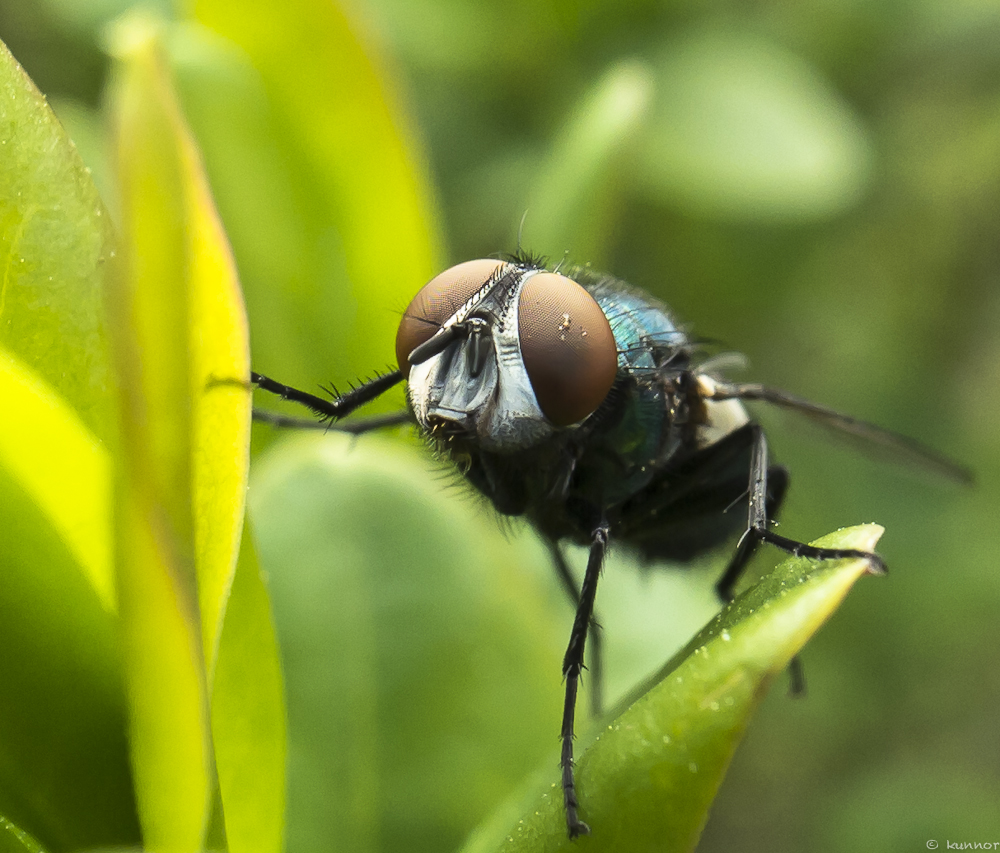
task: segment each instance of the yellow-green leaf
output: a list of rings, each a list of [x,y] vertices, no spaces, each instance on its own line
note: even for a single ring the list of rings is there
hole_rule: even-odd
[[[0,251],[0,344],[35,370],[66,399],[100,440],[110,439],[113,417],[108,390],[108,363],[102,307],[104,268],[113,245],[109,221],[86,168],[44,99],[6,49],[0,44]]]
[[[204,175],[198,151],[185,126],[178,126],[176,136],[185,186],[190,311],[190,392],[193,403],[193,486],[195,529],[195,551],[205,657],[211,674],[227,597],[236,567],[243,522],[248,471],[251,398],[248,388],[242,385],[250,374],[248,327],[235,266]]]
[[[192,125],[206,152],[207,163],[241,270],[251,316],[256,370],[301,383],[352,380],[390,364],[396,324],[411,297],[438,270],[440,259],[434,201],[424,161],[403,104],[390,86],[371,45],[363,43],[337,4],[319,0],[296,0],[280,6],[261,0],[235,5],[224,0],[193,0],[188,4],[196,20],[211,31],[192,29],[175,37],[171,47]]]
[[[40,844],[29,834],[5,818],[0,816],[0,853],[46,853]]]
[[[250,413],[248,335],[244,308],[232,257],[203,172],[200,155],[180,113],[164,58],[161,27],[139,16],[118,24],[117,47],[121,69],[115,98],[118,120],[117,160],[127,243],[127,284],[116,307],[125,396],[123,435],[128,438],[120,517],[130,525],[121,536],[125,559],[119,568],[133,594],[123,615],[133,702],[133,746],[146,844],[163,849],[195,849],[203,842],[217,767],[227,836],[236,849],[280,849],[284,790],[284,712],[267,598],[250,560],[233,615],[226,616],[241,540],[247,477]],[[247,695],[246,669],[258,666],[266,683],[260,694]],[[219,681],[209,738],[207,710],[214,672]]]
[[[0,351],[0,397],[14,416],[0,419],[0,462],[20,483],[57,531],[97,594],[103,606],[111,613],[115,610],[115,591],[110,549],[111,487],[110,457],[107,450],[67,404],[42,378],[9,353]]]
[[[114,161],[120,194],[123,264],[108,299],[119,389],[122,451],[117,478],[116,513],[116,563],[127,681],[129,689],[133,764],[140,817],[146,847],[161,851],[199,850],[205,834],[214,780],[198,592],[196,581],[193,505],[193,357],[190,349],[193,308],[191,215],[193,193],[182,144],[183,126],[159,46],[156,25],[138,15],[119,22],[113,37],[115,82],[109,99],[114,123]]]
[[[79,156],[46,102],[4,46],[0,45],[0,362],[0,393],[4,414],[0,428],[0,528],[7,532],[0,550],[0,710],[0,812],[55,851],[139,841],[124,731],[124,705],[110,557],[110,454],[114,444],[102,302],[104,279],[114,244],[105,212]]]
[[[109,467],[105,452],[71,410],[43,380],[8,355],[0,357],[0,394],[14,406],[0,428],[0,528],[9,532],[0,551],[0,685],[0,717],[4,726],[0,747],[0,809],[54,849],[80,848],[109,843],[133,843],[137,838],[124,732],[124,701],[107,550],[110,512]],[[50,468],[65,464],[64,473]]]

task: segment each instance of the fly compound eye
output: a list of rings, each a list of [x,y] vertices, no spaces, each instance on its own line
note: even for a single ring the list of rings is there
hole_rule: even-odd
[[[529,279],[522,290],[518,310],[519,335],[522,358],[539,406],[549,421],[558,426],[566,426],[584,419],[595,411],[610,391],[617,373],[617,346],[606,316],[594,298],[575,281],[555,273],[538,273]]]
[[[436,276],[419,291],[406,310],[397,332],[396,343],[397,362],[404,376],[408,376],[410,368],[408,357],[416,347],[426,342],[437,333],[443,323],[474,295],[490,278],[504,262],[491,259],[481,259],[461,263],[446,270]]]

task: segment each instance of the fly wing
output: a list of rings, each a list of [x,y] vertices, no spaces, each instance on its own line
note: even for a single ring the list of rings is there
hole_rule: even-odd
[[[920,467],[946,479],[965,485],[972,485],[974,478],[971,471],[943,454],[914,439],[782,391],[758,384],[746,383],[733,384],[718,382],[707,377],[699,377],[701,395],[707,399],[722,400],[734,399],[765,402],[778,407],[798,412],[824,427],[853,438],[870,446],[876,447],[898,463]]]

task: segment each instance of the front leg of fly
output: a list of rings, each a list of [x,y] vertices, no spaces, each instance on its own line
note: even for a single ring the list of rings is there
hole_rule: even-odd
[[[346,417],[365,404],[375,399],[403,379],[401,371],[397,370],[375,377],[353,388],[344,395],[334,394],[334,399],[328,400],[284,384],[256,372],[251,372],[251,383],[286,400],[301,404],[310,409],[324,421],[332,423]]]
[[[588,631],[592,620],[597,587],[608,543],[609,531],[607,523],[603,521],[593,532],[588,563],[580,592],[579,600],[568,646],[563,663],[563,673],[565,681],[565,698],[561,734],[562,745],[560,762],[567,829],[570,839],[591,833],[589,826],[580,819],[578,812],[579,805],[576,792],[573,751],[575,711],[580,674],[583,668],[584,654]]]

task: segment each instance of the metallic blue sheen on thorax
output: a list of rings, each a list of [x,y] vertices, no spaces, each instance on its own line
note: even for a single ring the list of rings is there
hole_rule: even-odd
[[[607,317],[618,348],[619,379],[614,417],[609,418],[608,426],[595,436],[592,452],[582,459],[578,477],[588,481],[588,474],[600,479],[604,499],[612,505],[628,499],[649,482],[656,472],[656,464],[672,455],[680,444],[679,432],[674,425],[673,401],[664,384],[664,377],[688,367],[688,340],[675,324],[664,306],[643,293],[637,292],[618,280],[605,277],[590,281],[580,275],[582,285],[593,295]]]

